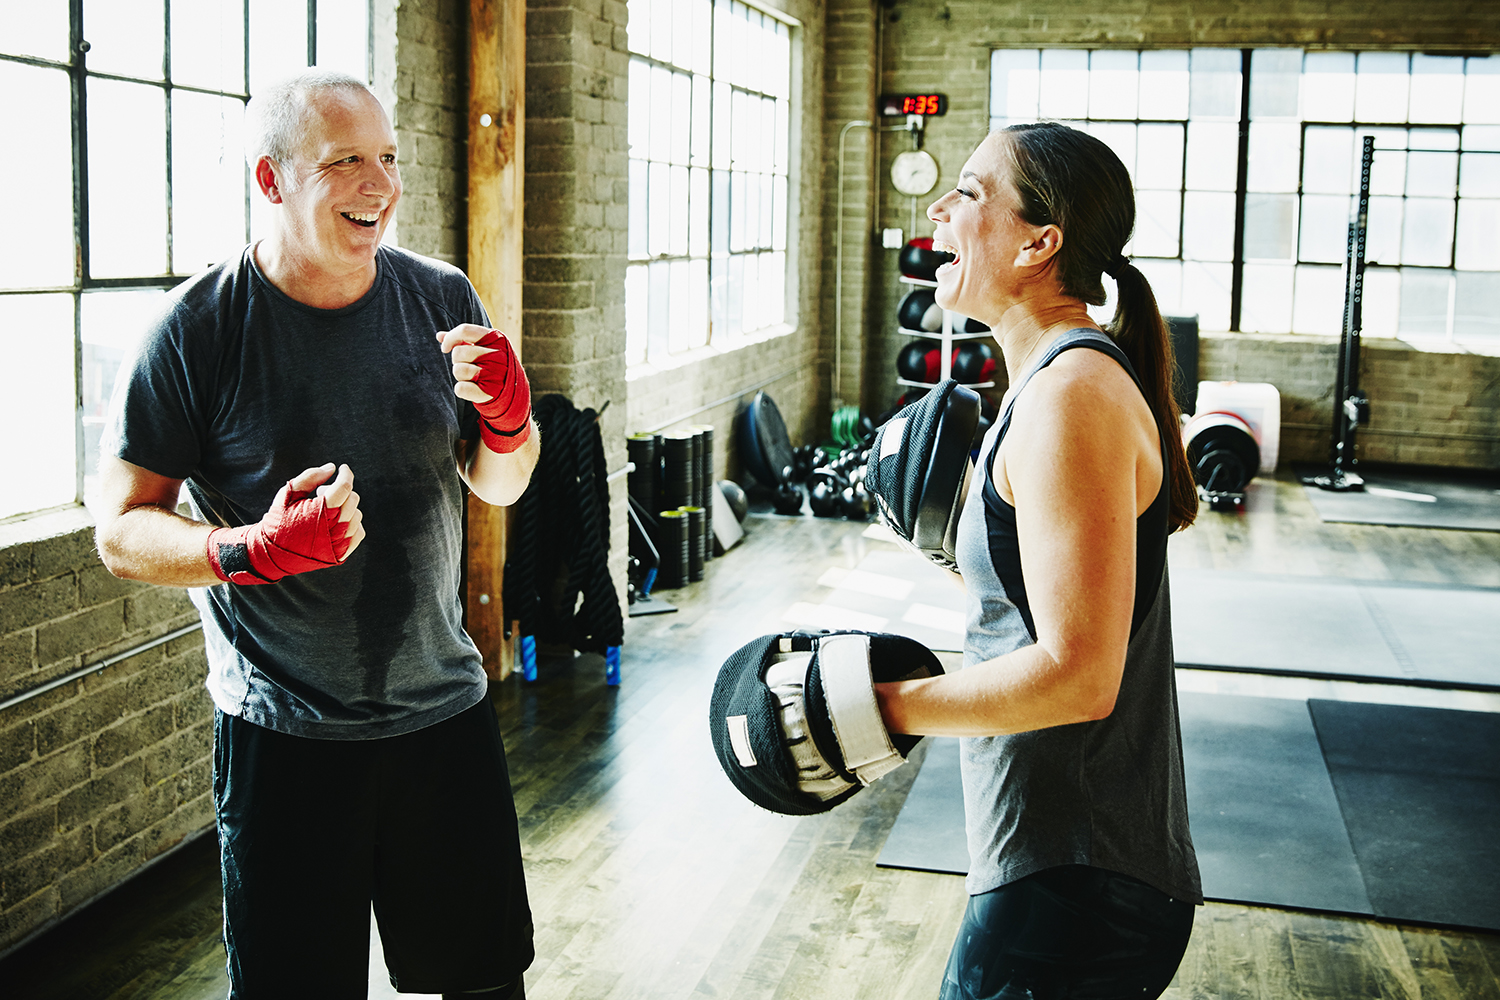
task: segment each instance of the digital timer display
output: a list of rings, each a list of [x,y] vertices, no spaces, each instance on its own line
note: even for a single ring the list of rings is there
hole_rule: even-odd
[[[947,109],[947,98],[945,94],[928,93],[924,94],[899,94],[881,95],[881,115],[886,116],[904,116],[909,115],[940,116],[945,114]]]

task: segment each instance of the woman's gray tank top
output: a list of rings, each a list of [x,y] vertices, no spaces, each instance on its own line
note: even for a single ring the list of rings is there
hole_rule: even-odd
[[[1137,521],[1137,581],[1131,633],[1121,686],[1113,713],[1104,719],[1005,736],[961,739],[961,764],[970,864],[966,885],[971,894],[983,893],[1052,866],[1086,864],[1133,876],[1183,901],[1202,902],[1199,873],[1189,832],[1174,670],[1166,560],[1168,493],[1165,458],[1162,491]],[[964,666],[986,661],[1036,642],[1020,562],[1013,507],[1000,497],[991,479],[994,456],[1010,425],[1014,403],[1033,374],[1068,349],[1091,348],[1115,358],[1140,385],[1127,359],[1113,341],[1097,331],[1081,327],[1061,336],[1016,385],[1004,410],[983,441],[958,528],[956,556],[969,598]]]

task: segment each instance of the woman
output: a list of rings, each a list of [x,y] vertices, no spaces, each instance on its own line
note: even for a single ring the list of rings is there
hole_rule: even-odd
[[[935,245],[957,256],[938,270],[936,299],[943,307],[989,323],[1003,353],[1011,384],[1001,414],[980,448],[958,530],[958,564],[970,596],[964,670],[925,680],[877,685],[883,717],[894,733],[960,736],[970,868],[968,907],[943,981],[942,1000],[1002,997],[1156,997],[1167,987],[1185,950],[1201,888],[1187,821],[1173,667],[1166,570],[1166,537],[1196,516],[1196,495],[1181,443],[1167,332],[1146,278],[1120,254],[1134,225],[1134,199],[1127,170],[1102,141],[1049,122],[992,132],[965,164],[958,186],[929,207]],[[1119,305],[1108,336],[1092,321],[1085,306],[1105,301],[1102,272],[1117,281]]]

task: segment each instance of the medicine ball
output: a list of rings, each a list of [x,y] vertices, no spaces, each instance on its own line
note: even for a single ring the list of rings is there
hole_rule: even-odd
[[[935,279],[936,269],[942,264],[954,260],[954,255],[933,250],[933,241],[931,237],[923,237],[910,240],[900,251],[898,262],[902,275],[931,281]]]
[[[731,480],[719,480],[716,485],[728,504],[738,522],[743,523],[748,513],[748,498],[743,488],[737,483]]]
[[[990,347],[982,341],[969,341],[958,346],[954,351],[951,364],[951,374],[954,379],[963,383],[976,383],[990,380],[996,369],[996,363]]]
[[[936,332],[942,330],[943,310],[936,304],[933,290],[926,288],[915,288],[901,300],[898,309],[898,322],[901,327],[910,330]]]
[[[930,341],[916,340],[909,343],[898,352],[897,365],[897,372],[903,378],[913,381],[936,382],[939,365],[939,351]]]

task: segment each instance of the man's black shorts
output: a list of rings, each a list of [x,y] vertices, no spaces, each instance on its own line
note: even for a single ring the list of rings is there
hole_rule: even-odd
[[[370,952],[370,908],[373,901],[388,970],[398,991],[436,993],[492,989],[518,980],[533,959],[533,929],[522,870],[517,821],[498,724],[488,698],[440,724],[397,737],[359,741],[316,740],[282,734],[219,712],[215,717],[214,788],[224,893],[225,935],[233,1000],[366,997]]]

